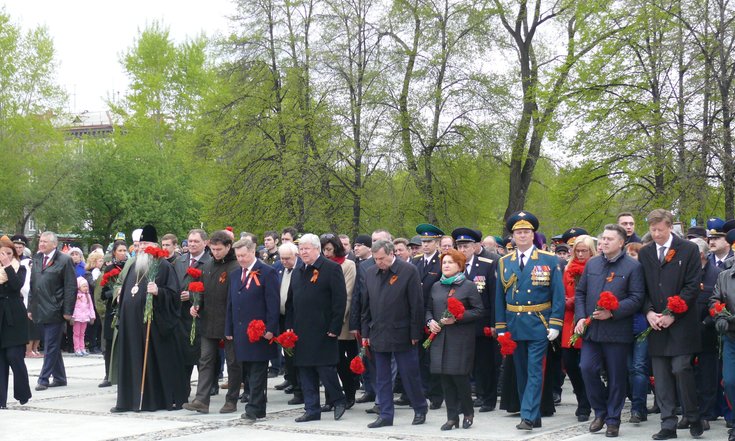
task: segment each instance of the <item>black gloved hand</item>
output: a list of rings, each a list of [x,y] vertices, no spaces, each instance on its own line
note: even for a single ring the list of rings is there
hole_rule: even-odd
[[[718,333],[723,334],[727,333],[729,328],[729,323],[726,317],[718,317],[715,323],[715,329],[716,329]]]

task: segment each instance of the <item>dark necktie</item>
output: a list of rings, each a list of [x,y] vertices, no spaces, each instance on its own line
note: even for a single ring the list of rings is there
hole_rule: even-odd
[[[522,253],[520,256],[519,261],[520,259],[519,266],[520,270],[523,271],[525,266],[524,260],[525,254]]]
[[[244,285],[245,283],[247,271],[247,269],[243,268],[242,273],[241,280],[241,284]]]
[[[47,266],[48,261],[49,257],[46,255],[44,255],[43,263],[42,268],[43,269],[45,269]]]
[[[470,274],[471,269],[470,267],[470,263],[467,263],[466,266],[466,275],[469,276]]]
[[[724,267],[724,261],[722,260],[717,260],[716,265],[717,267],[722,268]]]
[[[661,246],[663,247],[659,247],[659,259],[660,263],[664,263],[665,257],[665,255],[666,247]]]
[[[196,264],[197,260],[195,258],[191,258],[190,265],[190,267],[194,267]]]

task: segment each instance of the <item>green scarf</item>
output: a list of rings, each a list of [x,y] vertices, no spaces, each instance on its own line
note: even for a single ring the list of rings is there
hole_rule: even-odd
[[[443,273],[440,279],[440,283],[443,285],[458,285],[462,283],[466,278],[464,272],[460,272],[455,275],[451,277],[446,277]]]

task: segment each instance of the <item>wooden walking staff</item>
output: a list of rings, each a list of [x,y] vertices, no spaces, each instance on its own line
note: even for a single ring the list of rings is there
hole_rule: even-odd
[[[147,366],[148,350],[149,346],[150,334],[152,320],[148,320],[146,328],[146,335],[143,364],[142,373],[141,385],[139,407],[139,411],[142,410],[142,403],[144,391],[146,374]]]

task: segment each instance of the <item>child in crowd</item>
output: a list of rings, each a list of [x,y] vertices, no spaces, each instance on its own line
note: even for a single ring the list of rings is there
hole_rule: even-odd
[[[73,333],[74,351],[77,356],[85,356],[89,354],[85,349],[85,333],[88,323],[93,325],[95,317],[95,313],[88,283],[86,279],[78,276],[77,281],[78,291],[73,316]]]

